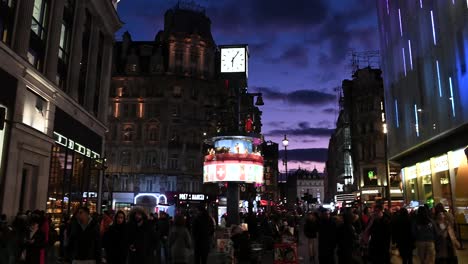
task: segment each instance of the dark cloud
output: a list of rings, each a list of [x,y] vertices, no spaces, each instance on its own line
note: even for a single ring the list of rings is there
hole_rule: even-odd
[[[267,125],[274,127],[279,127],[284,125],[286,123],[283,121],[271,121],[273,122],[268,122]]]
[[[284,135],[301,136],[307,136],[324,137],[328,137],[333,133],[334,129],[325,128],[321,127],[310,127],[308,122],[299,122],[297,128],[279,129],[275,129],[265,133],[266,135],[271,136],[280,136]]]
[[[311,148],[309,149],[288,149],[287,151],[287,155],[288,161],[292,161],[305,162],[309,161],[320,162],[326,162],[327,160],[328,150],[325,148]],[[279,152],[280,156],[284,156],[284,150],[280,150]]]
[[[285,49],[282,54],[278,57],[270,58],[269,60],[267,57],[266,61],[269,62],[277,64],[284,64],[286,63],[299,68],[301,67],[305,67],[309,66],[309,52],[308,48],[303,45],[294,45]]]
[[[256,87],[256,91],[257,90],[262,93],[264,98],[271,100],[281,100],[286,102],[289,104],[314,105],[324,105],[335,101],[335,95],[324,92],[313,90],[298,90],[288,93],[284,93],[276,91],[270,88],[266,88]]]
[[[322,110],[322,112],[328,114],[332,114],[336,112],[336,109],[332,108],[326,108]]]
[[[313,143],[317,142],[317,140],[311,139],[305,139],[300,141],[303,143]]]

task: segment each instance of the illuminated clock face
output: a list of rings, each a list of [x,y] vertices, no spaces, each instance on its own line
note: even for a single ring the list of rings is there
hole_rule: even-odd
[[[239,73],[246,72],[247,70],[247,63],[246,48],[242,47],[238,48],[222,48],[221,51],[221,72],[224,73]]]

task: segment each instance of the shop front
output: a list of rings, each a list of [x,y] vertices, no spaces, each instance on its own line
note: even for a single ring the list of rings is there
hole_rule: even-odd
[[[60,219],[62,214],[72,214],[76,211],[78,207],[85,205],[89,207],[91,212],[96,212],[99,186],[100,164],[102,161],[100,154],[102,149],[102,138],[61,110],[57,107],[55,116],[53,137],[55,142],[52,148],[50,166],[50,173],[47,205],[46,207],[47,213],[51,214],[55,220]]]
[[[112,195],[112,208],[115,212],[120,210],[125,212],[127,216],[130,212],[132,208],[136,206],[141,208],[148,214],[152,213],[154,214],[158,214],[162,212],[168,213],[172,217],[174,214],[173,206],[168,204],[168,200],[165,194],[157,193],[143,193],[123,192],[113,192]]]
[[[404,182],[404,191],[406,203],[419,204],[428,204],[432,206],[438,203],[442,203],[446,209],[454,213],[459,223],[466,223],[465,216],[468,216],[468,191],[468,171],[467,158],[462,147],[461,149],[450,151],[442,155],[433,157],[427,160],[422,161],[402,169],[402,173]]]

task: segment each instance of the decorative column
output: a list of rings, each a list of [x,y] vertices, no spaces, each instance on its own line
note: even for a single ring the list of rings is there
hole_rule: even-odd
[[[61,33],[61,29],[63,18],[64,0],[54,0],[53,5],[51,9],[51,13],[50,26],[48,32],[48,37],[46,53],[45,68],[45,74],[48,79],[57,84],[56,82],[57,68],[59,48]]]
[[[13,50],[20,56],[27,59],[27,55],[30,41],[29,42],[31,29],[32,19],[32,15],[34,4],[34,0],[18,0],[18,2],[15,20],[13,40],[12,43]]]
[[[80,71],[81,66],[82,48],[82,41],[84,28],[84,24],[86,16],[85,11],[85,1],[75,1],[75,12],[73,24],[73,30],[71,42],[71,48],[69,66],[68,73],[68,86],[67,90],[69,95],[75,100],[78,101],[78,90]]]

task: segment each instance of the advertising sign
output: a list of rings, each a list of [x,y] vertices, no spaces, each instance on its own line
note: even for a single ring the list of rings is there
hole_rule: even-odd
[[[214,162],[205,163],[204,168],[204,183],[211,182],[248,182],[263,183],[263,165],[258,164],[254,164],[250,162],[236,161],[230,161],[220,162],[212,161]]]

